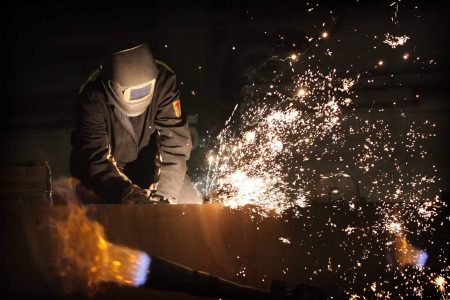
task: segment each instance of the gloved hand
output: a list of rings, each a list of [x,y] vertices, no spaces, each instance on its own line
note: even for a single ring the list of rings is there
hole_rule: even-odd
[[[138,186],[134,184],[133,184],[130,191],[122,198],[122,203],[125,204],[161,204],[170,203],[159,196],[155,195],[152,195],[149,190],[142,189]]]
[[[172,204],[176,203],[175,199],[170,199],[167,197],[158,192],[158,188],[157,190],[158,184],[156,183],[152,183],[150,186],[148,191],[150,199],[151,199],[158,202],[159,203]]]
[[[145,191],[138,186],[133,184],[131,187],[130,191],[122,198],[122,203],[125,204],[150,204],[150,200],[147,195]]]
[[[164,203],[165,204],[170,204],[174,203],[174,202],[163,196],[158,194],[153,194],[150,196],[150,200],[151,199],[158,202],[162,204]]]

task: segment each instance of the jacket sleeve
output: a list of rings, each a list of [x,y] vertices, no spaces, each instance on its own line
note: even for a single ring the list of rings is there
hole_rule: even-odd
[[[181,104],[179,96],[179,91],[176,80],[176,76],[172,73],[167,72],[168,75],[160,86],[162,95],[157,111],[155,122],[156,127],[158,131],[159,157],[159,178],[156,193],[176,202],[178,198],[184,179],[187,168],[185,163],[189,158],[192,148],[191,137],[186,118],[181,109]]]
[[[82,159],[86,162],[86,173],[89,184],[106,202],[119,202],[122,198],[131,188],[131,182],[117,167],[115,160],[111,153],[111,147],[107,130],[106,120],[107,116],[105,109],[96,97],[96,93],[83,92],[77,104],[76,127],[78,146]]]

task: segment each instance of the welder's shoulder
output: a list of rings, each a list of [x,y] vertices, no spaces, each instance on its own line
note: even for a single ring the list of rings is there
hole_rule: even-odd
[[[99,101],[105,103],[105,98],[102,85],[101,84],[101,80],[100,78],[101,70],[97,69],[88,76],[86,80],[80,87],[78,95],[79,101],[84,102],[94,102]]]
[[[176,82],[176,77],[175,73],[172,68],[165,63],[159,60],[155,60],[157,66],[158,74],[157,84],[161,86],[168,87],[172,85]]]
[[[158,69],[158,74],[161,74],[161,71],[165,76],[165,74],[169,74],[175,75],[175,73],[171,67],[164,62],[156,59],[155,61]]]
[[[86,83],[83,88],[80,92],[78,96],[78,104],[81,105],[86,105],[105,106],[106,104],[106,100],[105,95],[103,89],[99,80],[97,80]]]

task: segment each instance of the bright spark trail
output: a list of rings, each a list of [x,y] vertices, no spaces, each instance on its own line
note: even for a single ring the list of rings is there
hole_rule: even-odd
[[[326,46],[316,46],[313,52],[296,53],[283,57],[272,57],[249,72],[250,83],[244,87],[242,103],[238,105],[220,133],[215,139],[217,143],[209,149],[206,179],[200,185],[211,199],[231,208],[251,207],[253,213],[266,217],[272,214],[282,218],[287,210],[295,210],[297,218],[302,218],[301,209],[310,205],[316,199],[327,197],[317,189],[318,182],[339,174],[356,179],[358,185],[366,191],[368,201],[377,202],[377,221],[361,226],[342,228],[349,238],[341,244],[351,256],[355,248],[363,249],[364,256],[350,259],[352,266],[347,270],[334,268],[342,281],[341,285],[351,299],[364,299],[362,295],[369,291],[377,298],[395,298],[400,288],[404,296],[422,297],[426,285],[433,283],[444,300],[448,296],[447,288],[449,265],[444,250],[440,248],[439,262],[442,267],[438,272],[427,267],[428,253],[409,244],[409,240],[425,232],[432,239],[435,229],[430,224],[445,205],[438,197],[439,191],[437,169],[431,162],[428,168],[415,166],[414,161],[426,162],[430,157],[426,147],[435,139],[435,124],[427,120],[413,122],[400,110],[397,118],[407,125],[400,132],[388,121],[379,116],[383,109],[358,107],[359,99],[353,88],[362,81],[373,82],[370,72],[365,70],[340,72],[333,66],[332,59],[337,51]],[[364,265],[374,252],[391,253],[396,264],[384,262],[386,275],[375,282],[365,282]],[[387,44],[393,50],[414,41],[412,37],[379,32],[385,41],[377,40],[378,45]],[[330,62],[325,71],[313,64],[325,55]],[[317,39],[309,37],[311,42],[333,38],[330,33],[316,32]],[[400,62],[405,62],[411,54],[403,52],[398,58]],[[400,0],[394,4],[396,23]],[[376,67],[387,67],[381,58]],[[280,237],[280,241],[289,245],[289,238]],[[356,209],[352,203],[346,206],[349,211]],[[396,286],[394,290],[388,288],[393,282]],[[328,269],[333,270],[331,258]],[[345,200],[353,202],[356,196]],[[391,101],[396,106],[396,98]]]

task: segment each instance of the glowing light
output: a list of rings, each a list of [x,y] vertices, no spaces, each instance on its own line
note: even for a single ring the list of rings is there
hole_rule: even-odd
[[[67,200],[68,214],[53,220],[56,239],[57,252],[55,266],[61,277],[66,291],[79,290],[92,294],[96,292],[96,288],[100,282],[114,282],[122,285],[137,286],[145,284],[151,261],[150,257],[144,252],[121,245],[114,244],[106,240],[104,229],[99,223],[86,216],[86,208],[77,202],[75,194],[76,187],[79,183],[70,179],[63,178],[54,183],[54,193]]]
[[[424,251],[420,251],[419,255],[416,262],[416,267],[421,268],[423,268],[426,263],[426,262],[428,258],[428,254]]]
[[[302,97],[306,95],[307,93],[307,92],[304,88],[300,88],[297,94],[299,97]]]
[[[246,267],[244,266],[242,266],[239,271],[236,275],[237,276],[239,276],[245,278],[246,276]]]
[[[426,265],[428,254],[410,244],[405,237],[423,232],[432,233],[430,222],[440,211],[442,204],[438,198],[434,198],[439,180],[433,168],[433,172],[413,170],[413,163],[398,156],[402,152],[412,160],[428,158],[428,153],[424,147],[434,135],[432,123],[417,121],[413,124],[407,124],[400,130],[397,125],[371,114],[385,111],[381,109],[360,107],[359,95],[354,93],[353,88],[362,76],[369,85],[383,84],[382,80],[375,79],[370,72],[352,64],[344,66],[339,63],[339,73],[332,65],[325,67],[325,63],[331,62],[333,57],[341,55],[336,49],[319,47],[320,43],[316,42],[307,56],[301,56],[305,63],[299,74],[293,64],[300,56],[291,53],[282,57],[274,55],[256,67],[249,76],[250,82],[242,92],[243,99],[227,121],[219,135],[213,152],[216,158],[208,167],[208,183],[205,192],[218,202],[233,208],[251,207],[251,212],[260,216],[282,216],[287,211],[307,217],[309,212],[297,209],[309,206],[311,200],[332,193],[335,198],[341,193],[348,192],[359,193],[357,186],[362,186],[367,198],[381,204],[375,209],[380,220],[362,227],[353,225],[342,228],[331,216],[326,224],[332,230],[342,230],[344,236],[349,238],[343,244],[350,256],[355,254],[355,247],[364,252],[361,258],[353,259],[348,272],[339,267],[335,270],[345,286],[346,293],[356,299],[371,289],[377,298],[388,299],[393,297],[393,293],[386,284],[393,277],[406,279],[396,288],[406,289],[405,300],[411,294],[418,296],[431,278]],[[389,253],[389,263],[386,267],[386,278],[376,282],[368,281],[363,284],[353,284],[366,275],[361,273],[374,250]],[[326,169],[348,173],[349,177],[340,176],[340,185],[330,185],[326,191],[317,190],[318,183],[326,182],[334,176],[320,176],[323,169],[318,163]],[[375,68],[383,68],[388,54],[378,52],[381,33],[377,32],[376,44],[369,48],[373,55],[381,55],[372,62]],[[394,48],[405,44],[409,37],[386,34],[384,43]],[[360,208],[357,203],[349,203],[342,208],[356,213]],[[328,37],[328,32],[319,33],[319,40]],[[319,268],[306,271],[310,274],[321,273]],[[448,265],[442,255],[434,257]],[[409,59],[409,53],[400,54],[403,59]],[[434,63],[432,58],[422,59],[426,63]],[[307,36],[308,42],[314,42],[317,38]],[[398,104],[400,99],[387,99]],[[397,117],[406,116],[402,111]],[[409,121],[405,118],[399,119],[403,122]],[[320,68],[314,65],[320,61]],[[315,249],[307,249],[311,254]],[[262,81],[266,84],[256,84]]]
[[[425,252],[409,244],[407,240],[403,236],[403,238],[398,237],[396,243],[397,259],[401,267],[407,265],[414,266],[420,269],[424,266],[428,258],[428,254]]]
[[[282,243],[289,244],[291,243],[289,238],[279,237],[278,240],[280,240]]]
[[[391,33],[386,33],[385,36],[385,40],[383,41],[386,45],[387,44],[393,48],[395,48],[398,46],[402,46],[410,39],[409,37],[405,35],[401,36],[396,36],[389,34]]]
[[[253,143],[255,140],[256,135],[255,132],[251,131],[249,131],[245,133],[244,136],[245,141],[247,141],[249,143]]]
[[[135,276],[134,276],[132,285],[135,286],[140,286],[146,283],[146,282],[150,268],[151,262],[151,258],[145,253],[141,253],[137,260],[137,268],[135,272]]]
[[[359,74],[356,79],[352,78],[346,78],[342,79],[342,88],[339,88],[340,91],[346,92],[350,92],[350,90],[356,83],[359,78]]]
[[[117,260],[113,261],[112,262],[114,266],[121,266],[121,262]]]
[[[278,152],[282,150],[283,148],[283,143],[279,140],[274,140],[273,142],[272,140],[271,146],[270,144],[272,150]]]
[[[447,283],[446,279],[443,276],[439,275],[435,277],[433,282],[436,286],[438,290],[442,293],[446,291],[445,290]]]
[[[374,293],[376,290],[376,282],[373,282],[370,288],[371,288],[371,289]]]

